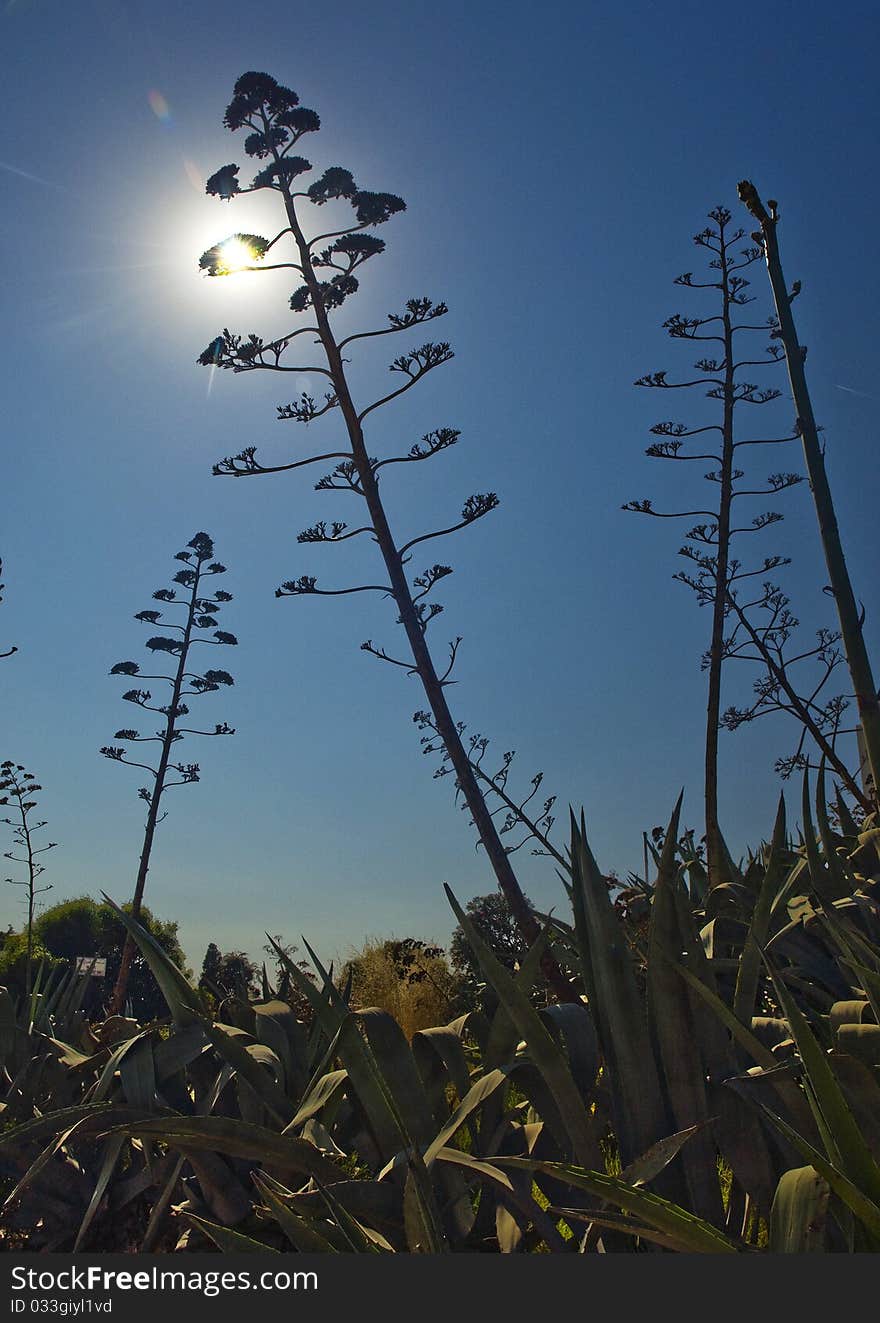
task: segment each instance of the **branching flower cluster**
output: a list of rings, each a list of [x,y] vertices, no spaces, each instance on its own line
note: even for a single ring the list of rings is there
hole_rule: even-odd
[[[0,766],[0,806],[13,809],[15,817],[4,816],[0,821],[13,829],[13,850],[4,852],[4,858],[25,866],[26,875],[23,879],[6,878],[8,884],[26,888],[25,903],[27,907],[27,939],[25,985],[28,995],[32,987],[33,941],[33,928],[37,896],[52,889],[51,884],[38,886],[38,880],[46,869],[39,856],[55,848],[58,843],[50,842],[41,846],[34,843],[35,834],[47,826],[46,820],[34,821],[30,817],[37,804],[36,796],[44,789],[23,765],[6,759]]]
[[[139,663],[127,660],[116,663],[109,673],[163,685],[163,692],[155,697],[152,688],[136,687],[124,691],[123,700],[160,718],[157,728],[145,734],[130,726],[117,729],[113,739],[122,743],[103,746],[100,752],[110,760],[149,772],[150,784],[139,789],[139,797],[147,803],[147,816],[131,914],[136,920],[140,909],[163,794],[168,789],[197,782],[200,778],[200,764],[175,758],[175,747],[188,736],[218,737],[235,734],[226,722],[215,723],[213,729],[184,724],[191,712],[187,701],[233,685],[233,678],[226,669],[196,666],[191,658],[192,650],[205,646],[224,648],[237,645],[236,635],[218,627],[218,615],[233,596],[221,588],[209,592],[205,582],[225,573],[227,568],[214,558],[214,545],[207,533],[199,532],[174,558],[184,566],[173,575],[173,587],[158,588],[152,596],[177,618],[165,619],[165,613],[156,609],[140,610],[133,618],[151,627],[159,625],[168,632],[149,636],[145,645],[152,654],[172,658],[171,672],[142,672]],[[113,1000],[114,1009],[121,1010],[134,945],[127,939]],[[156,745],[156,762],[146,762],[133,755],[130,746]]]
[[[447,426],[427,433],[404,453],[376,458],[368,450],[364,427],[375,411],[399,398],[454,356],[449,342],[430,340],[399,353],[388,366],[400,384],[364,404],[356,404],[348,381],[345,352],[359,342],[405,333],[447,314],[447,305],[424,296],[409,299],[401,312],[387,315],[387,324],[338,336],[333,323],[339,309],[357,292],[365,264],[385,251],[385,243],[369,232],[406,208],[398,195],[361,189],[349,170],[334,164],[306,185],[312,166],[297,150],[301,139],[321,127],[317,114],[300,106],[297,94],[263,73],[251,72],[238,79],[224,122],[230,130],[248,129],[243,150],[268,162],[246,186],[240,182],[238,164],[225,165],[208,180],[207,192],[224,200],[263,188],[278,192],[286,223],[272,238],[238,234],[204,253],[200,266],[209,278],[224,275],[228,253],[248,253],[247,270],[290,270],[298,280],[288,300],[297,321],[269,343],[253,332],[244,338],[225,328],[199,356],[200,364],[239,372],[267,369],[323,378],[323,395],[306,388],[295,401],[278,407],[278,420],[310,425],[327,416],[336,421],[342,435],[320,452],[264,466],[252,445],[214,465],[218,476],[247,477],[291,471],[319,462],[331,465],[315,484],[316,492],[346,492],[364,501],[365,517],[353,522],[322,519],[299,533],[299,544],[338,543],[363,534],[378,550],[385,572],[363,583],[325,589],[311,572],[291,576],[276,589],[277,597],[334,596],[376,591],[393,599],[411,657],[399,657],[368,639],[362,650],[418,677],[499,883],[528,941],[538,938],[538,925],[515,876],[448,707],[444,693],[461,640],[450,645],[450,662],[441,675],[436,670],[425,636],[443,607],[431,596],[437,583],[452,572],[450,565],[431,563],[410,580],[407,569],[414,547],[469,527],[499,505],[495,492],[473,494],[464,501],[458,520],[400,541],[392,531],[379,486],[386,467],[431,459],[458,442],[459,432]],[[543,963],[560,997],[572,995],[567,981],[549,956]],[[302,223],[302,210],[329,207],[327,226]],[[310,363],[308,355],[290,354],[303,343],[321,349]],[[285,261],[274,259],[283,241]]]
[[[711,640],[702,660],[710,682],[706,739],[706,819],[710,874],[717,878],[724,863],[718,828],[717,773],[719,727],[731,729],[767,711],[785,711],[796,717],[804,727],[797,753],[801,754],[805,736],[833,735],[835,728],[828,715],[816,710],[816,696],[828,679],[821,647],[798,654],[791,663],[817,658],[824,671],[814,692],[791,698],[779,686],[790,662],[781,652],[793,627],[791,615],[784,630],[773,604],[779,602],[779,589],[769,583],[758,598],[742,596],[748,582],[788,563],[788,558],[773,554],[746,568],[733,552],[738,539],[761,533],[782,521],[784,515],[774,507],[741,516],[742,502],[780,495],[804,481],[799,473],[781,469],[771,472],[763,482],[750,480],[741,464],[751,448],[785,445],[799,438],[798,422],[787,434],[756,434],[740,425],[742,406],[760,407],[780,398],[780,389],[755,384],[753,368],[774,368],[784,361],[777,319],[755,320],[742,310],[753,301],[745,271],[764,255],[761,246],[743,245],[745,230],[731,227],[731,212],[719,205],[708,216],[712,223],[695,236],[695,243],[708,254],[708,275],[698,281],[690,271],[678,276],[676,285],[713,294],[717,310],[701,317],[675,313],[663,325],[672,340],[718,345],[712,357],[702,356],[693,364],[699,376],[671,381],[666,369],[639,377],[636,386],[659,391],[704,388],[704,394],[720,405],[717,418],[694,425],[668,419],[655,423],[646,456],[667,461],[708,465],[702,474],[713,495],[705,506],[660,511],[649,498],[628,501],[622,509],[659,519],[691,520],[678,552],[689,564],[673,576],[693,591],[699,604],[712,610]],[[722,667],[734,658],[756,661],[763,673],[755,685],[756,703],[745,709],[721,707]],[[770,338],[761,357],[747,347],[757,335]],[[796,693],[788,677],[785,687]]]

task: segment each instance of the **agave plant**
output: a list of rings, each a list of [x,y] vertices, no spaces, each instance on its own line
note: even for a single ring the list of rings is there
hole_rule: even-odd
[[[694,856],[678,838],[678,806],[657,856],[646,935],[621,913],[590,850],[583,821],[572,820],[568,883],[572,922],[551,918],[513,973],[492,953],[450,890],[449,898],[497,1003],[407,1038],[387,1012],[355,1005],[309,947],[314,978],[270,939],[291,990],[310,1007],[308,1025],[278,996],[227,998],[215,1019],[197,991],[140,924],[119,912],[152,968],[168,1003],[169,1019],[144,1026],[117,1016],[91,1029],[68,1018],[69,1043],[52,1032],[65,1021],[32,1016],[10,1036],[10,1006],[0,998],[9,1127],[0,1136],[0,1157],[8,1182],[3,1222],[36,1249],[103,1248],[304,1252],[725,1252],[877,1249],[880,1244],[880,966],[877,828],[839,818],[832,832],[820,776],[813,812],[806,784],[802,840],[791,846],[781,804],[771,841],[734,872],[729,888],[705,892]],[[538,1008],[530,995],[548,945],[582,991],[578,1002]]]

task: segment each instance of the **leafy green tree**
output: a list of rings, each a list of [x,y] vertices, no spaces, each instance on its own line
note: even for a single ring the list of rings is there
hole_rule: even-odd
[[[209,277],[220,277],[238,269],[291,270],[302,282],[290,297],[290,310],[306,321],[268,342],[253,332],[245,338],[224,329],[201,354],[198,362],[211,368],[316,375],[326,386],[321,402],[306,392],[278,409],[279,418],[306,425],[330,414],[340,418],[342,436],[321,453],[264,466],[252,445],[215,465],[216,475],[251,477],[296,470],[322,461],[334,465],[316,484],[316,491],[344,493],[363,505],[362,522],[319,521],[299,534],[300,544],[338,543],[362,536],[377,546],[384,571],[369,582],[326,590],[308,573],[282,583],[276,596],[334,596],[375,591],[393,600],[410,656],[396,657],[367,639],[362,650],[420,679],[438,733],[447,750],[459,786],[500,887],[526,939],[534,941],[539,929],[515,874],[447,704],[446,693],[461,639],[450,642],[448,662],[438,669],[425,636],[443,607],[433,597],[435,586],[453,572],[450,565],[431,560],[410,579],[414,551],[473,524],[499,505],[495,492],[472,493],[447,525],[400,539],[392,529],[380,484],[395,466],[422,464],[458,443],[459,430],[445,426],[429,431],[405,453],[374,458],[368,434],[377,410],[398,399],[454,355],[450,343],[429,341],[402,353],[389,364],[397,385],[366,403],[356,402],[346,369],[353,347],[409,331],[445,315],[448,306],[425,297],[413,298],[383,326],[339,336],[330,323],[333,313],[357,292],[361,267],[384,250],[385,242],[369,232],[406,208],[401,197],[360,188],[349,170],[333,165],[305,188],[297,182],[313,169],[309,161],[293,152],[303,136],[321,128],[317,113],[300,105],[297,94],[264,73],[248,72],[238,79],[223,122],[234,132],[246,127],[245,153],[265,162],[247,187],[239,183],[237,163],[223,166],[207,182],[208,193],[224,200],[263,189],[278,194],[285,225],[272,239],[240,233],[204,252],[199,264]],[[319,363],[289,364],[287,351],[303,338],[319,348]],[[312,222],[303,212],[328,206],[341,217],[309,239]],[[571,997],[568,981],[548,954],[543,966],[559,997]],[[284,241],[293,242],[289,260],[263,262]]]
[[[191,669],[190,652],[199,645],[224,646],[237,645],[236,636],[217,627],[217,614],[233,597],[222,589],[209,594],[204,582],[227,571],[215,559],[212,538],[200,531],[175,558],[185,564],[172,578],[182,591],[178,598],[178,588],[159,588],[152,597],[182,614],[177,621],[163,621],[162,627],[175,633],[149,637],[146,646],[153,653],[165,653],[177,662],[170,674],[142,674],[138,664],[128,660],[113,665],[110,674],[161,682],[170,688],[167,701],[154,703],[151,689],[133,688],[122,695],[125,700],[161,718],[159,730],[143,736],[136,729],[120,728],[113,739],[125,741],[124,745],[104,746],[100,751],[106,758],[150,772],[153,785],[139,789],[139,796],[147,803],[148,809],[131,910],[133,917],[138,920],[163,796],[167,789],[199,781],[200,764],[177,761],[172,757],[176,746],[186,735],[223,736],[235,733],[225,722],[216,724],[213,730],[193,729],[180,723],[190,714],[186,699],[201,696],[234,684],[228,671],[217,669]],[[129,968],[137,946],[130,935],[126,941],[111,1005],[117,1013],[124,1005]],[[155,766],[131,759],[125,745],[157,743],[159,756]],[[134,618],[150,626],[158,625],[163,613],[152,609],[138,612]]]
[[[47,826],[46,821],[32,821],[31,814],[38,804],[34,796],[42,790],[31,772],[26,771],[23,765],[7,760],[0,765],[0,806],[10,806],[16,816],[0,818],[3,823],[13,828],[14,849],[3,853],[4,857],[25,866],[27,875],[22,879],[5,879],[9,884],[26,888],[27,930],[25,989],[28,996],[32,986],[33,936],[36,897],[52,889],[51,884],[38,887],[37,882],[46,869],[38,857],[57,846],[54,841],[40,847],[34,843],[35,834]]]
[[[67,900],[48,908],[36,917],[34,928],[35,942],[54,957],[71,961],[80,956],[94,956],[107,958],[106,978],[93,978],[94,991],[91,999],[94,1006],[106,1000],[105,991],[115,985],[121,965],[127,931],[108,902],[84,895]],[[167,1015],[167,1005],[147,963],[138,949],[130,963],[126,994],[135,1016],[142,1021]],[[146,906],[141,906],[138,921],[154,938],[174,962],[185,969],[186,959],[179,942],[177,923],[157,918]],[[123,907],[130,914],[131,905]]]

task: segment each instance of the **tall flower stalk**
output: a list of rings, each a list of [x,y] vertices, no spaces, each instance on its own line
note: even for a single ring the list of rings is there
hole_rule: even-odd
[[[439,735],[449,755],[457,781],[500,887],[527,941],[536,941],[540,931],[489,812],[445,696],[461,639],[450,643],[448,663],[437,667],[425,634],[442,607],[431,596],[437,583],[453,571],[446,563],[430,563],[410,581],[407,569],[415,549],[471,525],[499,504],[495,492],[472,494],[446,526],[400,540],[393,531],[380,490],[381,479],[389,465],[422,463],[457,443],[460,432],[446,426],[427,433],[405,453],[378,459],[371,455],[365,430],[376,410],[394,401],[454,355],[448,342],[428,342],[397,357],[389,366],[400,385],[366,404],[355,401],[345,366],[354,343],[399,334],[446,314],[447,305],[416,297],[384,326],[338,337],[331,325],[331,314],[358,290],[357,270],[386,247],[383,241],[366,232],[406,209],[399,196],[360,189],[349,171],[334,165],[302,191],[294,181],[312,170],[310,162],[292,152],[302,137],[321,127],[316,113],[299,105],[298,95],[263,73],[247,73],[238,80],[224,122],[229,130],[249,129],[244,145],[247,154],[267,162],[247,188],[239,184],[237,164],[226,165],[208,180],[207,192],[224,199],[265,188],[278,194],[286,224],[272,239],[241,233],[205,252],[199,265],[210,276],[221,276],[237,269],[290,270],[303,281],[290,298],[290,310],[309,319],[269,343],[253,333],[245,339],[224,330],[199,357],[203,365],[242,371],[264,370],[315,375],[327,383],[323,402],[306,393],[278,410],[280,418],[306,424],[332,412],[341,416],[343,438],[324,453],[264,467],[251,446],[215,466],[215,474],[243,477],[290,471],[324,460],[336,466],[316,483],[316,490],[348,492],[364,503],[365,521],[352,529],[343,521],[321,521],[298,535],[301,543],[330,543],[365,535],[378,547],[384,569],[384,581],[326,590],[309,574],[282,583],[278,597],[376,592],[393,598],[410,656],[395,657],[369,639],[362,646],[367,653],[419,677]],[[311,238],[302,210],[332,203],[351,206],[355,214]],[[302,337],[320,349],[320,363],[289,365],[284,355]],[[545,956],[544,970],[559,997],[571,997],[569,983],[550,956]],[[292,246],[291,260],[265,262],[282,240]]]
[[[182,723],[190,712],[186,701],[234,684],[228,671],[191,669],[190,652],[200,644],[223,647],[238,644],[234,635],[217,628],[217,614],[233,597],[221,589],[208,595],[206,581],[225,572],[225,567],[215,560],[212,538],[200,531],[175,558],[185,566],[173,576],[177,588],[159,588],[152,597],[182,614],[177,621],[162,621],[162,627],[175,633],[152,636],[145,645],[152,653],[165,653],[177,660],[171,674],[143,674],[138,664],[129,660],[115,664],[110,673],[163,683],[170,688],[167,702],[154,703],[152,691],[135,687],[122,695],[125,700],[161,717],[161,726],[154,734],[142,735],[135,729],[121,728],[113,737],[125,744],[102,747],[100,752],[110,760],[146,770],[152,777],[151,785],[138,790],[148,809],[130,913],[136,921],[140,913],[157,824],[161,821],[160,808],[166,789],[199,781],[200,764],[174,760],[175,747],[186,735],[223,736],[235,733],[226,723],[217,724],[213,730],[192,729]],[[128,935],[110,1005],[111,1013],[120,1013],[124,1005],[130,967],[136,945]],[[157,744],[159,757],[155,766],[129,757],[128,745]],[[158,624],[163,613],[152,609],[138,612],[134,618],[150,626]]]
[[[752,237],[759,244],[766,262],[793,399],[797,413],[797,429],[802,441],[806,467],[813,496],[832,594],[837,608],[841,635],[858,710],[872,785],[871,795],[876,805],[880,802],[880,703],[862,627],[862,615],[858,608],[847,566],[805,373],[805,352],[799,341],[791,309],[792,300],[800,292],[801,284],[797,280],[789,290],[782,268],[777,233],[778,203],[769,199],[767,211],[753,183],[744,179],[738,186],[739,198],[761,226]]]
[[[747,447],[781,444],[796,437],[743,437],[737,423],[744,406],[762,406],[780,397],[779,389],[763,388],[751,381],[752,369],[780,360],[783,352],[772,340],[763,359],[749,359],[750,348],[739,349],[743,335],[768,334],[769,326],[739,312],[753,300],[746,292],[750,282],[743,273],[760,258],[760,248],[742,245],[745,229],[731,226],[731,211],[720,205],[708,214],[712,223],[694,237],[695,244],[707,252],[709,272],[701,279],[686,271],[674,283],[690,290],[709,291],[716,304],[712,314],[690,318],[677,312],[663,324],[672,339],[709,346],[711,356],[703,356],[693,364],[699,376],[683,381],[669,381],[666,370],[648,374],[636,381],[637,386],[663,392],[704,387],[706,396],[717,403],[717,413],[711,423],[691,425],[663,420],[650,429],[657,439],[645,451],[649,457],[680,463],[709,463],[714,466],[703,475],[713,491],[704,508],[660,512],[646,499],[627,502],[622,509],[657,518],[699,520],[687,532],[680,552],[692,565],[674,576],[693,590],[700,604],[710,607],[712,618],[709,642],[702,662],[708,674],[705,743],[704,788],[707,858],[711,882],[727,881],[727,862],[719,822],[719,730],[721,725],[722,669],[731,645],[725,630],[737,584],[787,563],[783,556],[767,557],[759,568],[745,569],[733,553],[734,539],[757,533],[783,518],[777,510],[764,511],[748,521],[734,516],[740,498],[775,495],[802,480],[797,474],[777,471],[756,487],[738,466]]]
[[[27,937],[25,987],[29,997],[32,986],[33,944],[33,926],[37,896],[52,889],[52,885],[37,886],[38,880],[46,869],[38,856],[56,847],[55,841],[39,847],[35,842],[35,834],[47,825],[46,821],[31,821],[31,813],[38,806],[35,797],[43,788],[23,765],[7,760],[0,765],[0,806],[11,807],[15,813],[15,817],[4,817],[1,821],[13,828],[14,850],[3,853],[5,858],[25,865],[27,872],[23,879],[6,878],[8,884],[26,887],[27,923]]]

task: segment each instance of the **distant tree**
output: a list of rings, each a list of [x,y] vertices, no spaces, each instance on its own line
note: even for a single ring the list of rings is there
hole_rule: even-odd
[[[222,958],[219,947],[211,941],[207,948],[203,962],[200,982],[217,982]]]
[[[443,949],[434,944],[415,938],[391,938],[383,941],[369,940],[343,964],[339,981],[343,987],[350,982],[351,1006],[361,1008],[375,1006],[385,1010],[396,1019],[408,1038],[419,1030],[443,1024],[459,1011],[458,1001],[461,995],[461,978],[451,969]]]
[[[524,958],[528,949],[503,895],[497,891],[472,898],[465,906],[465,912],[472,921],[478,932],[502,964],[511,971],[518,967]],[[461,926],[457,925],[453,931],[449,951],[453,967],[465,977],[473,989],[483,978],[479,964]]]
[[[270,963],[272,974],[271,981],[264,961],[262,968],[262,983],[263,995],[268,998],[275,997],[290,1004],[301,1023],[310,1024],[313,1018],[312,1006],[306,995],[300,991],[292,979],[286,962],[292,962],[311,983],[316,984],[316,977],[307,960],[297,957],[298,947],[295,943],[285,943],[282,934],[274,934],[262,949]]]
[[[675,279],[676,285],[696,292],[708,291],[715,304],[707,315],[691,317],[676,312],[663,326],[673,340],[707,346],[710,357],[703,356],[695,362],[696,378],[671,382],[665,370],[641,376],[635,384],[661,393],[699,388],[716,404],[707,421],[698,418],[692,425],[667,420],[656,423],[650,430],[657,439],[645,451],[649,457],[677,463],[708,463],[713,466],[704,475],[712,493],[703,507],[666,512],[655,509],[651,499],[631,500],[622,509],[661,519],[695,519],[679,552],[691,565],[674,576],[693,591],[699,604],[710,607],[712,618],[709,644],[702,661],[708,675],[704,784],[708,873],[713,884],[726,878],[727,863],[719,825],[718,746],[722,712],[722,669],[731,647],[726,628],[731,611],[731,598],[740,582],[789,563],[785,556],[767,556],[759,568],[745,568],[733,553],[734,541],[759,532],[784,518],[777,510],[766,510],[751,518],[738,516],[740,499],[776,495],[803,481],[798,474],[785,471],[771,473],[764,484],[748,478],[738,466],[748,447],[781,445],[796,439],[797,432],[780,436],[742,436],[738,421],[744,407],[764,406],[782,394],[776,387],[762,387],[751,380],[752,370],[780,362],[784,352],[773,337],[776,319],[758,323],[738,311],[754,300],[746,293],[750,282],[743,273],[761,257],[761,248],[743,244],[745,229],[731,225],[731,211],[719,205],[708,214],[712,223],[695,236],[693,242],[708,253],[708,272],[702,279],[687,271]],[[772,336],[763,358],[750,359],[751,347],[740,348],[742,338],[756,334]]]
[[[200,984],[216,995],[217,990],[226,995],[236,992],[243,992],[246,996],[254,993],[258,990],[259,967],[242,951],[229,951],[222,954],[215,943],[209,943],[203,962]]]
[[[90,1001],[95,1009],[106,1001],[105,990],[113,987],[120,970],[127,931],[114,910],[106,901],[98,901],[88,896],[79,896],[46,909],[37,917],[34,927],[35,941],[54,957],[72,961],[79,956],[106,957],[106,978],[92,978],[93,990]],[[129,965],[126,995],[134,1015],[142,1021],[168,1015],[168,1007],[147,963],[138,949]],[[172,960],[186,972],[186,959],[179,942],[177,924],[154,916],[147,907],[142,906],[137,920],[153,937]],[[131,905],[122,907],[130,913]]]
[[[125,745],[101,747],[100,753],[111,760],[144,769],[153,777],[151,786],[141,788],[138,793],[148,806],[145,828],[131,909],[132,918],[138,919],[149,865],[162,797],[166,789],[199,781],[200,764],[173,761],[174,748],[186,735],[223,736],[235,733],[224,721],[211,730],[193,729],[180,724],[190,711],[185,699],[204,695],[234,684],[228,671],[216,669],[191,669],[191,648],[201,644],[223,647],[238,644],[235,636],[217,627],[217,614],[233,597],[222,589],[206,596],[205,580],[224,573],[225,567],[214,560],[214,545],[209,535],[200,531],[175,558],[185,564],[172,579],[183,591],[179,599],[174,588],[159,588],[152,597],[172,608],[182,609],[180,621],[162,624],[175,635],[159,635],[148,638],[146,646],[152,653],[165,653],[177,660],[172,675],[142,674],[139,665],[131,660],[114,664],[109,674],[158,681],[171,687],[167,702],[152,703],[152,691],[136,687],[123,694],[123,698],[146,711],[159,714],[163,724],[154,734],[140,735],[136,729],[118,729],[114,737]],[[128,971],[137,946],[130,935],[126,942],[112,1001],[112,1009],[118,1012],[124,1005]],[[159,758],[155,766],[130,759],[125,744],[158,743]],[[157,610],[139,611],[134,618],[152,627],[159,622],[162,613]]]
[[[47,825],[45,821],[32,821],[31,814],[38,804],[34,796],[42,790],[31,772],[26,771],[23,765],[7,760],[0,765],[0,806],[12,807],[15,817],[3,817],[0,821],[13,828],[14,851],[4,852],[4,857],[25,866],[27,876],[22,879],[6,878],[9,884],[26,888],[27,924],[25,991],[29,996],[32,985],[33,935],[36,897],[52,889],[51,884],[38,887],[37,883],[45,869],[38,856],[56,847],[56,842],[40,846],[35,845],[33,836]]]
[[[404,454],[373,458],[363,425],[377,409],[398,398],[454,355],[448,342],[428,342],[399,355],[389,366],[401,384],[365,405],[356,404],[345,367],[353,344],[407,331],[446,314],[447,306],[424,297],[410,299],[402,313],[389,315],[388,325],[339,337],[331,327],[331,314],[358,290],[357,269],[384,250],[385,243],[367,232],[406,208],[399,196],[360,189],[347,169],[333,165],[304,190],[295,183],[313,167],[293,150],[304,135],[320,129],[318,114],[299,105],[298,95],[266,74],[250,72],[238,79],[223,122],[233,132],[246,126],[245,153],[266,162],[249,186],[241,187],[237,164],[224,165],[207,182],[207,192],[222,199],[267,188],[277,193],[284,212],[284,228],[272,239],[241,233],[203,253],[199,264],[208,276],[219,277],[236,270],[292,270],[303,280],[290,299],[291,311],[308,316],[305,323],[268,342],[253,333],[244,339],[225,328],[202,353],[198,362],[211,368],[318,375],[327,385],[321,402],[304,391],[297,400],[278,408],[279,418],[307,424],[331,413],[341,416],[344,438],[320,454],[263,466],[252,445],[215,465],[215,474],[248,477],[295,470],[320,461],[335,465],[316,483],[316,490],[348,493],[364,503],[364,522],[352,527],[342,520],[320,521],[298,535],[301,544],[338,543],[364,535],[378,547],[385,573],[374,582],[324,590],[312,574],[286,580],[276,596],[334,596],[375,591],[393,600],[411,656],[395,657],[368,639],[362,650],[420,679],[440,738],[448,751],[457,780],[500,887],[527,941],[537,939],[538,928],[499,835],[447,704],[446,691],[461,639],[450,642],[448,663],[438,671],[427,642],[426,631],[443,609],[431,596],[437,584],[453,572],[449,564],[429,563],[409,581],[407,568],[415,548],[470,526],[499,505],[495,492],[475,493],[464,501],[460,514],[445,526],[400,540],[392,531],[379,483],[394,466],[428,461],[458,442],[459,431],[448,426],[429,431]],[[331,221],[325,231],[309,239],[302,204],[320,208],[330,203],[351,207],[355,216]],[[302,336],[320,347],[320,364],[291,365],[283,360],[289,347]],[[544,960],[544,970],[561,999],[572,995],[568,982],[549,953]],[[254,266],[288,236],[293,242],[292,260]]]
[[[5,651],[0,652],[0,658],[5,658],[11,656],[18,650],[16,646],[12,646]],[[1,581],[0,584],[0,594],[5,586]],[[0,558],[0,574],[2,574],[2,558]],[[2,601],[2,596],[0,596],[0,601]]]

